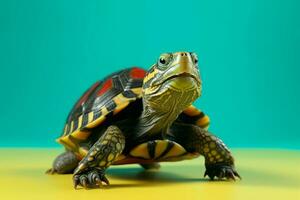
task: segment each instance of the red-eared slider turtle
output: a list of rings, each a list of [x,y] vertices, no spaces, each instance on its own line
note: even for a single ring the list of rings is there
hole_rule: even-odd
[[[67,149],[53,161],[53,166],[47,173],[73,173],[74,186],[80,185],[86,188],[100,185],[104,182],[109,183],[105,175],[106,169],[111,165],[138,163],[146,169],[159,168],[158,162],[167,161],[176,161],[195,158],[202,154],[205,158],[206,175],[213,179],[217,177],[221,179],[234,179],[239,176],[234,167],[234,160],[230,152],[222,141],[207,131],[210,119],[203,112],[191,105],[201,95],[201,81],[198,68],[198,59],[195,53],[183,52],[162,54],[148,72],[136,67],[122,70],[109,76],[102,81],[97,82],[87,90],[74,106],[69,115],[63,133],[57,140],[61,144]]]

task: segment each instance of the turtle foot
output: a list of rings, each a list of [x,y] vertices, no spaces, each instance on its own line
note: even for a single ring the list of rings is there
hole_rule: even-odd
[[[241,177],[235,169],[234,166],[229,165],[224,163],[217,163],[215,164],[206,164],[206,170],[204,174],[204,177],[208,176],[213,181],[216,176],[219,180],[233,180],[235,181],[237,176],[240,180],[241,178]]]
[[[100,169],[93,169],[89,170],[86,170],[86,171],[79,174],[75,174],[73,177],[74,188],[75,188],[76,190],[77,186],[81,186],[86,189],[91,188],[99,187],[102,186],[102,182],[107,183],[105,184],[109,185],[109,181],[108,180],[105,176],[104,171]]]

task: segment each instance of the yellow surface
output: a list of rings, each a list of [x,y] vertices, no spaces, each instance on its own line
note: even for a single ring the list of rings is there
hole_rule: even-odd
[[[127,199],[152,200],[163,199],[168,200],[181,199],[198,200],[218,199],[223,200],[232,199],[255,200],[262,199],[283,200],[287,199],[300,200],[300,151],[278,150],[253,150],[237,149],[233,150],[237,163],[237,168],[243,179],[242,181],[230,182],[212,182],[202,178],[204,171],[203,158],[173,163],[163,163],[162,168],[158,171],[145,171],[137,165],[113,166],[108,171],[108,176],[112,186],[101,189],[83,190],[85,189],[74,190],[72,184],[71,175],[48,175],[44,174],[45,170],[49,168],[54,157],[63,150],[57,149],[0,149],[1,160],[0,163],[0,199],[37,200],[52,199],[77,200],[92,200],[96,199],[107,200],[112,200],[116,199],[123,200]]]

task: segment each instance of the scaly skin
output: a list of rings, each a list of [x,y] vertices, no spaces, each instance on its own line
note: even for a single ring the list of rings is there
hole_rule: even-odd
[[[85,188],[93,187],[102,185],[102,181],[109,185],[109,180],[105,177],[105,171],[112,163],[122,152],[125,146],[125,138],[118,127],[114,126],[110,126],[100,138],[92,147],[84,158],[80,162],[77,168],[75,169],[73,179],[75,189],[79,185]]]
[[[206,170],[204,176],[208,175],[212,181],[216,176],[220,179],[231,179],[235,180],[235,176],[241,178],[235,169],[234,164],[234,159],[229,150],[223,142],[218,138],[214,135],[203,129],[197,126],[189,124],[178,123],[174,123],[169,133],[175,137],[175,141],[183,145],[188,152],[197,152],[205,157],[205,162]]]
[[[63,153],[62,153],[58,156],[56,158],[53,162],[52,168],[49,169],[45,172],[48,174],[68,174],[73,173],[74,170],[77,166],[79,162],[79,160],[76,156],[72,151],[67,151]]]

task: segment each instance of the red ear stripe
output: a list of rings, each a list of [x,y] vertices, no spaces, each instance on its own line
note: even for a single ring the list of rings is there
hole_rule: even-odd
[[[131,69],[130,73],[130,77],[134,79],[141,79],[145,77],[147,72],[145,70],[135,67]]]
[[[103,84],[101,89],[98,91],[97,95],[99,96],[103,94],[107,91],[112,87],[112,79],[111,78],[107,80],[103,83]]]

